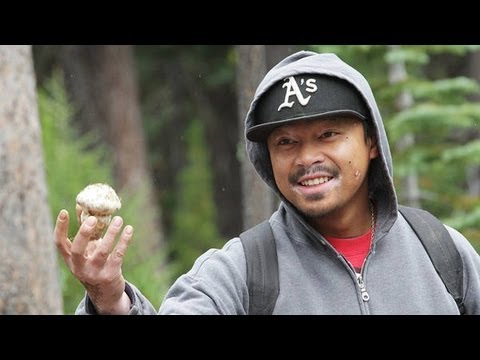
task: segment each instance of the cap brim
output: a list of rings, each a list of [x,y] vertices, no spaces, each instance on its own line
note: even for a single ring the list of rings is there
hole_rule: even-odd
[[[293,122],[302,120],[317,119],[329,117],[337,117],[353,116],[365,121],[366,117],[356,111],[350,110],[336,110],[323,113],[303,116],[258,125],[252,127],[247,131],[246,135],[247,139],[253,142],[261,142],[265,141],[269,134],[276,128],[283,125]]]

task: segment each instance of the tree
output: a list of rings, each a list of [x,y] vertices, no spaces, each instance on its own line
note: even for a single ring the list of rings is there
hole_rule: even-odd
[[[257,174],[251,163],[249,162],[245,153],[245,147],[244,132],[240,130],[239,151],[239,155],[241,159],[242,185],[243,213],[243,228],[246,229],[251,227],[270,217],[272,211],[275,207],[275,198],[273,193]],[[255,91],[258,85],[266,73],[266,51],[264,45],[240,45],[236,48],[238,52],[237,77],[238,117],[240,124],[239,128],[244,129],[244,122],[250,103],[254,96]]]
[[[415,168],[411,168],[406,176],[402,180],[402,187],[405,191],[405,195],[406,205],[414,207],[420,207],[420,192],[418,184],[418,177]],[[404,60],[400,59],[399,61],[389,64],[389,71],[388,75],[389,79],[389,83],[394,84],[400,83],[406,81],[408,77]],[[395,100],[395,107],[397,111],[404,111],[412,107],[413,103],[413,98],[410,92],[406,91],[402,91],[397,96]],[[410,133],[405,133],[397,143],[397,148],[400,152],[407,148],[414,146],[415,142],[414,134]],[[398,49],[400,45],[390,45],[389,47],[394,51]]]
[[[59,284],[56,253],[53,242],[53,226],[47,199],[47,191],[44,170],[44,164],[35,88],[35,80],[30,46],[0,46],[0,185],[0,230],[2,234],[0,238],[0,314],[62,314],[62,301]]]
[[[239,161],[237,157],[238,122],[234,121],[236,112],[236,98],[234,82],[235,70],[234,48],[230,46],[172,46],[135,46],[135,63],[139,81],[139,91],[148,150],[148,161],[153,170],[153,181],[157,198],[162,204],[165,238],[174,242],[180,232],[184,234],[191,223],[187,224],[187,218],[198,217],[194,220],[208,227],[215,225],[224,240],[236,236],[241,229],[241,205]],[[106,130],[98,121],[88,124],[99,117],[100,110],[95,104],[95,79],[88,80],[88,74],[83,74],[97,67],[91,59],[96,57],[91,54],[81,54],[92,52],[92,47],[68,47],[72,61],[65,61],[65,78],[71,84],[70,93],[74,92],[78,111],[85,112],[86,116],[77,115],[77,127],[84,127],[84,132],[96,125],[97,130],[89,135],[100,143]],[[187,168],[192,166],[199,172],[214,172],[204,178],[213,183],[213,200],[205,193],[203,201],[212,201],[216,211],[197,214],[188,207],[184,210],[183,197],[191,191],[183,185],[186,181],[183,173],[192,174]],[[37,71],[41,74],[48,72],[56,61],[50,46],[37,47]],[[201,140],[196,137],[205,137],[207,160],[194,164],[188,163],[190,148]],[[198,239],[199,235],[209,232],[195,232],[195,249],[213,239]],[[190,137],[186,135],[193,122],[199,122],[200,131],[194,131]],[[193,213],[186,217],[174,215],[179,211],[189,211]],[[203,192],[202,184],[197,182],[196,191]],[[188,239],[184,238],[182,246],[188,246]],[[175,226],[183,227],[179,233]],[[41,79],[49,79],[44,74]]]
[[[269,70],[279,62],[286,57],[298,51],[298,45],[265,45],[266,53],[266,58],[267,70]]]
[[[63,62],[66,84],[76,109],[76,122],[84,132],[88,131],[97,135],[97,142],[106,142],[111,152],[116,185],[122,197],[129,199],[135,193],[143,193],[143,209],[149,216],[145,218],[143,225],[151,236],[137,243],[144,249],[146,254],[162,245],[164,241],[163,227],[160,218],[160,210],[155,201],[152,179],[148,165],[141,113],[139,103],[134,59],[131,46],[126,45],[84,46],[71,45],[63,48]]]
[[[471,197],[480,198],[480,167],[477,162],[466,166],[466,173],[468,193]],[[473,79],[480,82],[480,51],[476,51],[469,54],[467,58],[467,74]],[[474,129],[469,129],[469,138],[467,141],[476,138],[476,139],[480,138],[480,130],[476,128]],[[476,94],[478,95],[472,97],[477,103],[480,99],[480,95]]]
[[[473,73],[472,64],[468,73],[465,59],[469,52],[477,50],[479,46],[452,45],[378,46],[369,45],[365,46],[320,46],[316,49],[337,53],[341,58],[364,74],[369,81],[376,96],[389,138],[394,164],[394,181],[397,185],[397,194],[400,203],[407,203],[412,199],[411,194],[410,182],[405,180],[414,173],[418,184],[418,191],[413,194],[419,205],[443,219],[445,223],[458,229],[469,239],[476,248],[480,250],[480,230],[478,226],[480,218],[480,208],[476,191],[476,169],[480,155],[480,142],[478,138],[478,122],[480,118],[480,106],[475,98],[480,92],[479,83],[472,78]],[[389,81],[384,75],[396,68],[403,68],[404,75],[395,81]],[[398,106],[397,100],[402,98],[402,94],[410,94],[411,98],[405,106]],[[405,133],[415,140],[405,144]]]

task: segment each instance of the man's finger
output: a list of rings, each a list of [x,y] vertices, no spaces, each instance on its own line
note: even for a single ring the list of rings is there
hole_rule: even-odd
[[[81,226],[78,232],[73,241],[71,248],[72,260],[77,263],[84,262],[85,258],[85,250],[91,237],[93,234],[96,226],[97,220],[94,216],[89,216],[86,220]]]
[[[54,238],[55,244],[63,258],[68,263],[70,257],[70,253],[71,243],[68,238],[68,233],[69,215],[67,210],[62,209],[57,217],[56,223],[54,231]]]
[[[123,224],[123,219],[119,216],[115,216],[109,226],[102,240],[98,245],[95,251],[95,259],[99,259],[101,261],[105,262],[112,250],[115,241],[120,231]]]
[[[109,260],[109,265],[115,268],[121,267],[122,263],[131,239],[133,235],[133,228],[131,225],[127,225],[124,229],[120,237],[120,239],[113,251]]]

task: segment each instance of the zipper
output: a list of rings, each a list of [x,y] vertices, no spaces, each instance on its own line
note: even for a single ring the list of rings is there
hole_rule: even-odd
[[[356,278],[357,284],[361,292],[361,295],[362,299],[364,302],[368,302],[370,298],[370,297],[367,291],[365,283],[364,283],[362,275],[358,273],[356,273]]]
[[[343,255],[336,251],[337,250],[326,241],[326,245],[335,253],[338,258],[342,259],[342,261],[355,275],[356,283],[361,292],[361,297],[364,302],[368,302],[370,298],[362,275],[363,274],[366,263],[372,252],[373,243],[372,243],[364,263],[362,266],[360,273],[358,273],[350,263]]]
[[[376,226],[373,213],[374,210],[372,210],[372,232],[370,246],[369,250],[360,271],[360,273],[355,272],[356,276],[356,280],[361,292],[361,297],[364,302],[368,302],[370,298],[370,296],[367,291],[365,283],[362,275],[363,273],[370,256],[372,252],[374,241]],[[373,207],[373,202],[372,205]]]
[[[325,246],[334,252],[338,258],[342,259],[343,263],[355,274],[356,283],[359,288],[361,292],[361,297],[364,303],[368,302],[370,298],[362,275],[366,266],[367,261],[372,253],[374,239],[372,238],[369,251],[361,268],[360,273],[358,273],[346,258],[341,254],[327,241],[320,239],[321,245]]]
[[[370,295],[369,295],[364,281],[362,276],[366,262],[371,253],[371,248],[361,269],[360,273],[356,272],[356,271],[350,263],[346,260],[344,256],[338,253],[337,253],[339,257],[341,257],[348,268],[352,270],[356,277],[356,283],[361,292],[361,297],[363,301],[364,302],[368,302],[370,298]]]
[[[357,273],[355,270],[356,280],[357,284],[361,292],[361,297],[364,302],[368,302],[370,298],[370,296],[367,291],[365,283],[362,275],[363,275],[365,268],[369,258],[372,253],[373,243],[373,239],[372,239],[369,251],[367,255],[361,268],[360,273]]]

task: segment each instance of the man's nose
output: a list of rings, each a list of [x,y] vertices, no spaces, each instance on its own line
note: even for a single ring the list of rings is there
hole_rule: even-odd
[[[323,163],[326,158],[323,150],[318,143],[311,142],[307,142],[302,144],[299,150],[298,155],[296,161],[296,165],[301,166],[308,167],[316,163]]]

